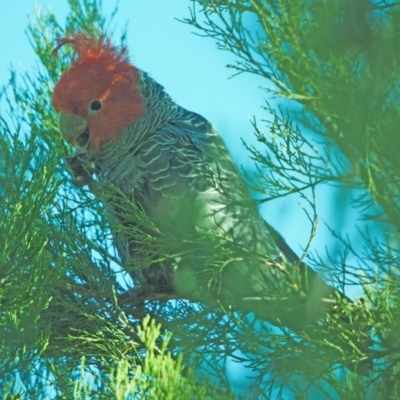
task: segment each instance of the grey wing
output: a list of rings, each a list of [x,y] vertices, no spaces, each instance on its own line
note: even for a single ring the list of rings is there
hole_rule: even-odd
[[[245,310],[251,311],[273,323],[299,330],[309,319],[315,321],[326,304],[321,300],[333,294],[334,289],[323,282],[316,272],[300,261],[281,236],[262,219],[240,174],[219,135],[206,120],[197,114],[184,111],[181,118],[170,121],[148,138],[138,153],[142,170],[141,185],[135,189],[134,198],[154,220],[163,220],[176,224],[177,232],[176,254],[177,268],[172,268],[173,261],[155,260],[153,264],[146,268],[132,270],[131,274],[138,284],[149,285],[175,290],[191,299],[206,300],[202,296],[215,296],[225,305],[235,304]],[[138,256],[133,242],[125,239],[118,247],[125,252],[125,259],[135,264]],[[192,251],[193,258],[185,257],[181,249],[184,245],[183,237],[197,238],[199,251]],[[216,233],[214,240],[220,241],[221,246],[202,246],[202,232]],[[231,248],[239,247],[237,253],[214,254],[226,247]],[[214,274],[216,283],[212,285],[203,278],[207,273]],[[293,271],[298,273],[298,279],[293,279]]]
[[[172,203],[179,199],[183,199],[188,203],[180,205],[181,212],[185,214],[185,208],[190,208],[190,212],[198,214],[195,223],[197,228],[219,230],[224,234],[239,242],[247,245],[251,243],[255,246],[254,250],[263,243],[259,249],[268,252],[270,257],[277,257],[281,256],[258,211],[246,185],[219,135],[209,122],[199,115],[191,112],[186,111],[183,117],[171,121],[160,129],[146,143],[141,150],[141,156],[147,171],[145,182],[142,202],[150,206],[153,211],[160,210],[167,203],[169,210],[173,209]]]
[[[249,266],[242,263],[233,263],[225,274],[228,280],[249,280],[247,295],[253,295],[265,289],[265,283],[275,288],[280,285],[278,277],[282,272],[279,262],[284,257],[275,243],[257,209],[239,172],[219,135],[207,120],[195,113],[184,111],[182,116],[166,124],[147,140],[140,150],[140,157],[146,168],[145,179],[142,188],[136,193],[135,197],[149,213],[158,217],[180,222],[183,229],[201,231],[211,231],[217,233],[223,240],[241,245],[251,252],[263,255],[266,261],[261,264]]]
[[[148,268],[133,271],[134,278],[142,284],[154,284],[174,290],[178,289],[179,294],[187,293],[189,299],[207,302],[210,290],[225,307],[232,304],[255,314],[269,322],[296,330],[304,329],[309,323],[313,324],[326,312],[336,313],[336,307],[332,301],[338,293],[343,300],[348,300],[345,295],[337,292],[330,286],[323,282],[316,272],[300,261],[278,232],[265,222],[260,215],[240,174],[219,135],[205,119],[194,113],[183,111],[181,118],[170,121],[151,136],[141,148],[139,154],[144,171],[142,185],[135,193],[135,198],[149,214],[175,222],[191,236],[194,232],[211,231],[218,234],[223,245],[237,244],[258,256],[222,261],[227,267],[220,273],[213,257],[214,247],[196,254],[194,261],[189,259],[189,274],[183,274],[185,281],[175,279],[186,267],[183,255],[176,270],[172,269],[171,263],[158,261]],[[216,286],[205,285],[200,274],[198,279],[192,276],[205,270],[216,271],[220,281],[216,291]],[[288,265],[299,273],[298,285],[293,283],[293,276],[287,273]],[[136,257],[131,242],[129,248],[130,257]],[[362,338],[361,347],[369,347],[369,341]],[[176,238],[183,238],[182,231]],[[323,301],[330,296],[329,302]],[[345,316],[343,322],[348,322]]]

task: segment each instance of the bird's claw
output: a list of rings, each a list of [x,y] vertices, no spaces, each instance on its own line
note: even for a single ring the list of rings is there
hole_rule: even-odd
[[[96,167],[94,162],[88,157],[89,155],[85,149],[78,148],[78,149],[75,155],[66,157],[64,159],[69,170],[73,177],[73,182],[76,186],[81,187],[88,184],[92,181],[92,176],[95,171]]]

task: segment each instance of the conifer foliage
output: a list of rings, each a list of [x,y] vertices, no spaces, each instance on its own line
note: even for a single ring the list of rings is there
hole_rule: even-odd
[[[0,132],[0,389],[4,399],[84,398],[103,399],[149,398],[182,399],[284,398],[292,394],[300,398],[398,398],[400,343],[398,247],[400,222],[400,159],[397,154],[398,141],[400,61],[399,48],[400,8],[396,2],[359,0],[193,0],[188,16],[178,16],[202,35],[213,39],[219,49],[233,53],[238,61],[228,67],[235,73],[257,73],[269,96],[287,100],[281,110],[264,103],[265,121],[252,120],[257,145],[244,144],[256,165],[255,171],[247,171],[246,178],[261,204],[287,198],[301,199],[310,222],[310,239],[300,259],[322,274],[329,283],[343,293],[358,285],[361,297],[343,305],[339,314],[326,314],[315,331],[293,332],[285,327],[275,328],[242,309],[208,301],[190,302],[186,296],[132,288],[114,246],[112,230],[107,219],[107,192],[92,193],[87,186],[78,187],[66,170],[63,160],[73,152],[61,139],[50,98],[55,84],[70,62],[71,52],[63,46],[57,59],[51,55],[57,39],[73,32],[112,36],[115,43],[125,43],[125,35],[118,37],[109,30],[112,18],[103,17],[99,0],[67,0],[70,10],[64,26],[50,12],[39,14],[29,23],[28,36],[40,62],[38,71],[20,76],[13,72],[1,93]],[[150,228],[144,232],[135,232],[140,247],[167,259],[179,258],[194,245],[166,222],[154,221],[130,202],[122,204],[130,218]],[[352,193],[350,202],[338,201],[333,210],[341,219],[345,212],[357,213],[361,222],[357,244],[346,233],[346,223],[341,231],[330,226],[325,255],[311,250],[314,238],[321,226],[317,209],[324,188],[334,185],[339,193]],[[239,250],[207,233],[196,246],[203,246],[211,265],[221,265]],[[253,378],[242,395],[233,393],[224,369],[227,358],[251,369]],[[370,341],[368,348],[360,348],[355,344],[366,331]],[[363,377],[352,372],[367,362],[369,369]],[[242,251],[241,256],[251,262],[253,255]],[[148,233],[158,229],[156,237]]]

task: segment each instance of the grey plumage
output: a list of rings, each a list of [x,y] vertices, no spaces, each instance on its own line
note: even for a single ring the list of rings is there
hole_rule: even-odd
[[[279,234],[263,220],[240,173],[218,133],[206,119],[177,105],[158,83],[141,70],[131,71],[123,51],[118,53],[106,42],[97,43],[80,35],[74,38],[62,40],[61,43],[74,43],[80,52],[79,62],[58,88],[53,100],[66,119],[73,119],[75,126],[89,126],[78,138],[74,133],[67,137],[81,147],[82,138],[90,137],[90,116],[67,116],[78,106],[63,92],[81,79],[80,69],[85,61],[85,50],[87,46],[101,58],[105,51],[107,59],[123,70],[127,68],[134,78],[137,71],[139,80],[131,82],[143,103],[143,114],[128,125],[118,137],[101,143],[97,150],[84,143],[84,149],[78,148],[76,155],[66,159],[75,176],[81,177],[80,184],[87,183],[94,172],[102,184],[115,186],[122,196],[110,189],[115,195],[108,198],[109,217],[122,263],[132,276],[136,286],[150,286],[159,290],[173,291],[191,300],[218,301],[224,306],[232,305],[246,311],[251,311],[270,322],[297,330],[312,326],[327,312],[334,312],[338,301],[349,301],[346,297],[322,281],[313,270],[301,262]],[[182,240],[169,260],[158,257],[150,248],[144,250],[135,234],[138,226],[144,235],[150,229],[127,215],[126,200],[140,209],[154,222],[167,220]],[[224,247],[233,249],[226,260],[214,251],[221,251]],[[213,232],[209,247],[203,239],[209,232]],[[185,252],[185,238],[190,238],[191,247]],[[112,74],[112,70],[101,67],[100,72]],[[148,264],[145,268],[141,258],[145,258]],[[81,105],[83,111],[89,106],[85,103]],[[146,258],[146,250],[151,256]],[[114,77],[108,76],[112,83]]]
[[[168,216],[185,223],[180,226],[189,233],[210,230],[220,233],[224,240],[243,246],[250,252],[258,255],[250,265],[244,261],[231,262],[221,275],[220,293],[213,294],[241,304],[241,299],[257,296],[284,297],[294,292],[290,286],[286,268],[295,257],[293,252],[287,254],[284,241],[280,237],[281,247],[277,245],[277,235],[261,217],[245,183],[220,136],[208,121],[202,117],[179,106],[166,94],[162,86],[140,70],[140,89],[145,106],[145,112],[142,118],[128,127],[117,142],[106,142],[92,160],[96,166],[96,172],[102,183],[110,183],[122,191],[129,200],[136,203],[154,218]],[[174,287],[174,272],[171,262],[154,263],[146,268],[136,268],[138,256],[135,252],[134,239],[122,234],[116,234],[116,243],[124,266],[130,271],[136,285],[153,285],[170,288]],[[302,290],[315,291],[326,296],[333,293],[333,289],[322,282],[312,270],[302,264],[297,266],[304,280],[307,275],[308,282]],[[110,208],[111,217],[122,223],[128,223],[115,208]],[[196,271],[208,266],[196,261]],[[305,296],[298,287],[296,297]]]

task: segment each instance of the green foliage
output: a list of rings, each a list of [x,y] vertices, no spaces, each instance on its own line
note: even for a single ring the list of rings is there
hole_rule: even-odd
[[[398,104],[399,58],[397,54],[400,11],[397,4],[388,1],[304,0],[195,0],[187,22],[217,42],[218,47],[236,54],[238,62],[230,67],[237,73],[250,72],[270,80],[269,94],[289,100],[287,112],[277,112],[267,103],[265,129],[257,120],[252,121],[259,146],[245,145],[257,165],[257,172],[247,178],[252,188],[260,193],[260,203],[298,194],[305,202],[312,232],[302,258],[319,270],[328,271],[335,286],[343,291],[350,285],[361,284],[365,298],[353,304],[342,304],[339,313],[321,318],[321,326],[306,332],[272,329],[267,324],[233,308],[224,309],[217,304],[187,301],[200,280],[181,275],[177,285],[188,291],[186,298],[176,298],[175,294],[128,290],[130,283],[113,248],[106,207],[99,199],[107,200],[103,194],[75,187],[61,160],[71,151],[60,139],[51,100],[52,88],[71,58],[67,45],[61,49],[57,61],[52,55],[55,39],[73,31],[109,34],[112,18],[103,18],[98,0],[68,0],[70,10],[64,25],[60,25],[53,14],[39,10],[29,24],[29,38],[42,66],[37,73],[17,76],[14,72],[1,97],[0,134],[0,386],[4,399],[35,398],[99,398],[233,399],[224,367],[228,359],[247,364],[257,375],[246,392],[247,398],[285,398],[290,391],[298,398],[399,398],[399,288],[398,267],[399,211]],[[179,226],[168,226],[168,221],[154,221],[134,205],[126,203],[126,215],[137,223],[126,233],[137,237],[141,268],[159,256],[159,261],[188,257],[207,257],[214,270],[201,271],[206,288],[219,285],[213,274],[236,257],[252,262],[257,256],[233,242],[204,231],[203,238],[179,237]],[[337,212],[349,207],[359,212],[360,218],[375,222],[371,230],[363,231],[364,247],[361,252],[342,232],[332,230],[332,244],[339,240],[344,251],[332,255],[329,263],[308,252],[318,227],[317,187],[327,184],[354,190],[354,202],[337,208]],[[360,378],[335,364],[338,360],[351,368],[372,356],[377,359],[374,372],[367,378]],[[358,344],[373,326],[375,350],[370,352]],[[249,309],[268,306],[268,299],[250,299]],[[134,227],[146,226],[146,234]],[[160,325],[144,315],[150,313]]]
[[[280,1],[252,0],[246,1],[196,0],[190,17],[183,21],[197,28],[201,35],[213,38],[220,49],[229,51],[237,56],[237,63],[227,66],[238,73],[251,72],[269,80],[273,84],[265,89],[272,95],[288,100],[286,116],[282,116],[267,105],[266,132],[257,121],[252,121],[260,147],[247,146],[257,164],[257,173],[249,178],[253,188],[265,196],[260,200],[265,202],[298,193],[308,204],[307,212],[312,228],[309,242],[303,257],[317,269],[326,270],[343,290],[349,285],[362,284],[369,322],[374,329],[376,367],[374,385],[367,387],[354,382],[330,383],[340,398],[364,398],[368,395],[395,398],[399,396],[397,387],[399,343],[396,338],[399,292],[398,268],[399,240],[399,159],[397,154],[399,106],[399,56],[392,50],[398,46],[399,7],[397,2],[360,0],[310,1]],[[352,202],[345,204],[338,198],[337,205],[333,212],[340,215],[350,208],[352,213],[358,212],[360,220],[372,222],[359,230],[364,243],[362,250],[342,232],[331,229],[333,243],[337,239],[343,247],[342,253],[330,254],[330,263],[308,252],[318,225],[317,203],[318,199],[316,187],[329,183],[343,189],[352,190]],[[297,121],[299,128],[295,127],[291,121]]]
[[[223,395],[209,382],[199,386],[193,371],[183,368],[181,357],[173,358],[166,349],[170,340],[167,336],[158,347],[157,341],[161,334],[160,325],[156,325],[149,317],[143,319],[142,326],[137,327],[138,337],[142,340],[145,347],[142,364],[133,364],[122,354],[116,365],[112,364],[100,374],[88,374],[85,368],[85,358],[82,359],[80,379],[74,381],[73,399],[96,398],[125,399],[129,398],[152,399],[203,399],[207,398],[220,399],[235,398],[229,394]]]
[[[209,1],[195,1],[202,8],[197,14],[193,9],[191,18],[184,20],[197,28],[205,35],[215,39],[219,48],[234,53],[238,58],[237,64],[227,66],[240,73],[251,72],[269,80],[274,84],[266,90],[275,96],[295,101],[303,106],[300,112],[292,112],[291,117],[297,119],[317,134],[333,140],[347,158],[350,164],[340,165],[332,156],[326,159],[332,163],[328,168],[339,168],[336,174],[326,177],[323,171],[313,176],[334,181],[338,179],[354,187],[367,190],[371,195],[368,205],[374,200],[383,208],[392,225],[398,229],[399,220],[397,195],[398,191],[399,161],[397,156],[398,92],[399,56],[392,50],[397,47],[399,39],[398,30],[400,14],[396,3],[388,1],[371,2],[367,0],[303,1]],[[247,27],[245,19],[256,21],[252,30]],[[284,152],[276,150],[272,152],[279,161]],[[303,165],[319,166],[317,159]],[[290,139],[291,145],[302,144],[296,139]],[[297,164],[293,161],[288,167],[283,166],[284,170]],[[199,13],[205,18],[204,23],[200,22]]]

